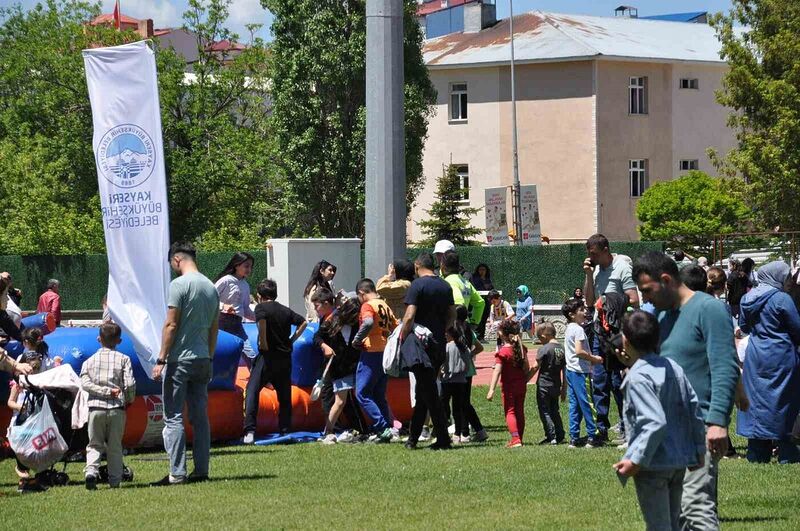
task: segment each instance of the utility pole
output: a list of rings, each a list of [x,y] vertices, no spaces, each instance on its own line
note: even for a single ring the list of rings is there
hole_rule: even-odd
[[[376,278],[384,273],[388,263],[406,256],[406,194],[404,112],[403,5],[403,0],[366,0],[366,165],[365,238],[365,271],[367,276]]]
[[[513,175],[512,198],[513,222],[516,245],[521,245],[522,241],[521,196],[519,172],[518,149],[516,107],[515,80],[514,32],[513,19],[513,0],[509,0],[510,10],[509,26],[510,28],[510,47],[511,97],[512,129],[512,153]]]

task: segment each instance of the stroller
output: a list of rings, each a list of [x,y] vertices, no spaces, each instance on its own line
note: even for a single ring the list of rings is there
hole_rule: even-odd
[[[20,426],[32,412],[41,410],[45,400],[52,414],[58,433],[66,444],[66,451],[51,464],[36,474],[36,481],[44,487],[57,486],[66,486],[69,482],[69,477],[66,471],[69,462],[83,461],[84,452],[88,442],[88,424],[75,428],[74,408],[77,395],[80,390],[80,379],[69,365],[63,365],[38,374],[20,377],[20,386],[26,390],[25,405],[22,410],[27,413],[18,415],[15,424]],[[123,468],[123,481],[132,481],[134,472],[127,467]],[[100,471],[100,481],[107,481],[107,469],[104,465]],[[55,470],[58,463],[63,465],[60,471]]]

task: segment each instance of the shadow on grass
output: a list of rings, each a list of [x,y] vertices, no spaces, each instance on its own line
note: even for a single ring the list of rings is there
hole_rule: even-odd
[[[277,476],[273,474],[241,474],[243,475],[225,476],[212,476],[204,482],[194,483],[189,483],[178,485],[172,485],[168,487],[154,487],[147,483],[126,484],[123,488],[130,489],[151,489],[171,488],[179,489],[184,487],[187,485],[201,485],[204,483],[212,483],[234,481],[257,481],[276,478]]]
[[[771,522],[785,520],[787,519],[785,517],[773,516],[746,516],[742,517],[720,517],[720,521],[724,523],[750,523]]]

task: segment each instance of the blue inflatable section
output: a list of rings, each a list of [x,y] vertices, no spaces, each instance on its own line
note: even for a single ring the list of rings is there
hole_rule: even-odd
[[[59,328],[46,337],[50,358],[61,357],[64,363],[69,364],[77,374],[80,374],[82,364],[97,351],[100,346],[97,340],[99,332],[98,328]],[[243,340],[220,330],[213,365],[213,376],[208,388],[212,390],[233,390],[239,361],[243,346]],[[122,342],[116,349],[131,358],[136,386],[137,395],[161,394],[161,383],[153,381],[143,368],[135,352],[132,340],[123,333]]]
[[[312,386],[316,383],[323,360],[322,351],[313,345],[313,338],[318,329],[318,323],[309,323],[303,333],[293,345],[292,362],[292,384],[303,387]],[[255,350],[258,344],[257,338],[258,334],[256,323],[245,323],[244,328],[250,342]],[[293,334],[296,327],[292,327]]]

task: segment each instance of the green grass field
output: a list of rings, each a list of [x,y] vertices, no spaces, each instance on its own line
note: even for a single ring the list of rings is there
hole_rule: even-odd
[[[475,389],[474,402],[490,433],[490,442],[442,452],[426,450],[406,451],[401,444],[323,446],[316,443],[276,447],[216,446],[212,451],[212,482],[151,489],[146,483],[160,479],[168,471],[164,452],[142,453],[126,457],[126,463],[135,470],[135,481],[114,492],[102,485],[96,493],[84,490],[81,463],[68,465],[73,484],[41,494],[17,495],[12,459],[0,463],[0,512],[3,529],[272,529],[279,528],[372,529],[445,528],[493,529],[643,529],[632,483],[623,490],[610,467],[622,452],[612,447],[590,450],[535,445],[543,436],[532,393],[528,394],[526,447],[510,450],[504,448],[507,439],[499,397],[493,404],[485,402],[486,387]],[[800,466],[754,466],[743,460],[724,460],[721,466],[720,509],[724,529],[799,529]],[[733,438],[740,451],[745,441]]]

